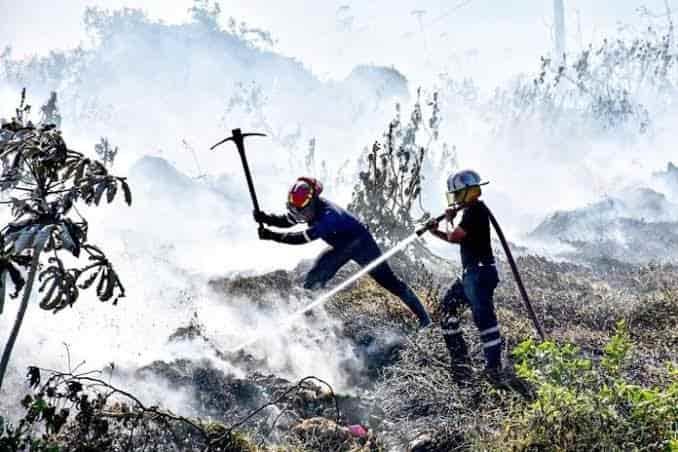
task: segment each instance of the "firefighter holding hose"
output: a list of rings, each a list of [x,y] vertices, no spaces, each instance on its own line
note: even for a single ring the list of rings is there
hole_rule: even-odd
[[[364,268],[383,254],[367,227],[351,213],[320,196],[323,188],[322,184],[314,178],[300,177],[294,183],[288,192],[287,213],[283,215],[276,215],[254,210],[255,221],[278,228],[289,228],[299,224],[304,224],[308,226],[305,230],[293,232],[278,232],[263,226],[259,228],[259,239],[295,245],[303,244],[320,239],[331,245],[316,260],[305,278],[304,287],[308,289],[320,288],[333,278],[341,267],[352,260]],[[420,328],[428,326],[432,322],[422,303],[411,288],[394,274],[387,262],[383,262],[368,273],[376,282],[403,302],[418,319]]]
[[[486,205],[479,199],[481,195],[481,186],[488,182],[482,182],[478,173],[472,170],[464,170],[451,175],[447,182],[449,208],[446,213],[447,230],[440,230],[439,221],[433,220],[429,223],[429,231],[435,236],[447,242],[459,245],[463,270],[462,277],[456,280],[443,297],[441,303],[444,313],[441,322],[444,338],[451,357],[453,374],[458,381],[464,381],[471,376],[471,369],[467,347],[460,325],[460,317],[467,304],[471,307],[474,322],[479,331],[486,363],[484,374],[490,382],[498,384],[502,383],[501,358],[502,340],[493,302],[493,295],[499,280],[491,245],[490,214]],[[458,211],[462,212],[461,219],[457,225],[453,223]]]

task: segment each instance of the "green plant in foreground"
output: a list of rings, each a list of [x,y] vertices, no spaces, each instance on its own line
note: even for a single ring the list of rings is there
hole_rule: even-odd
[[[575,346],[570,344],[560,345],[550,341],[537,344],[531,340],[524,341],[514,349],[517,374],[536,386],[537,398],[531,405],[518,407],[504,424],[504,430],[498,439],[502,450],[578,450],[601,451],[619,450],[654,451],[675,451],[678,432],[678,373],[674,367],[668,366],[669,383],[663,387],[645,387],[631,382],[624,372],[632,347],[625,324],[620,322],[613,337],[604,349],[604,355],[599,358],[587,357]]]

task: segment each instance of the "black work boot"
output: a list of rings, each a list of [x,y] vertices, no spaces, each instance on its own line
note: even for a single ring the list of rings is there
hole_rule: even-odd
[[[450,356],[451,364],[450,371],[455,381],[460,384],[468,384],[473,374],[473,371],[468,353],[468,349],[458,322],[457,317],[447,316],[441,323],[443,336]]]
[[[495,389],[509,390],[513,390],[511,383],[510,378],[504,371],[501,367],[486,367],[483,371],[483,376]]]
[[[516,375],[514,370],[509,367],[501,369],[501,379],[499,379],[498,383],[492,385],[504,389],[509,389],[521,395],[526,401],[534,401],[536,397],[536,391],[532,384]],[[488,381],[494,380],[494,377],[487,377]]]
[[[422,329],[430,326],[432,322],[430,317],[428,313],[423,305],[415,293],[408,287],[404,292],[401,297],[402,300],[406,305],[417,317],[419,321],[419,328]]]
[[[450,372],[453,379],[458,385],[463,386],[467,386],[471,384],[471,380],[473,376],[473,369],[471,365],[470,360],[452,360],[450,368]]]
[[[489,383],[495,386],[503,382],[503,375],[501,367],[486,367],[483,371],[482,375]]]
[[[441,330],[449,353],[452,361],[460,361],[465,362],[469,361],[468,353],[468,349],[465,341],[463,335],[458,318],[449,314],[441,320]]]

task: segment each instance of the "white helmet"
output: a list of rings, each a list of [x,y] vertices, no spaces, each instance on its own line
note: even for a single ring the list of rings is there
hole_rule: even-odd
[[[469,169],[458,172],[450,176],[447,181],[448,192],[453,193],[471,187],[485,185],[490,182],[481,182],[481,178],[477,172]]]

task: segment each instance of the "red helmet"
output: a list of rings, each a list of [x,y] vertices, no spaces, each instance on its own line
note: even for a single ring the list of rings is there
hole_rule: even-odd
[[[308,177],[299,177],[290,189],[288,195],[288,199],[287,206],[290,213],[294,218],[301,222],[307,222],[311,220],[315,212],[315,202],[323,189],[322,184],[316,179]]]

